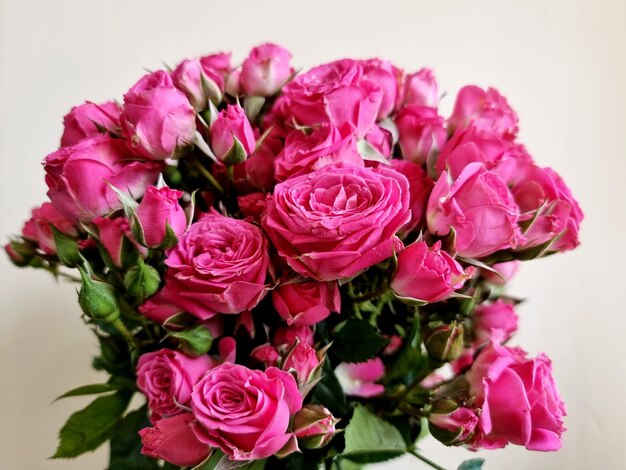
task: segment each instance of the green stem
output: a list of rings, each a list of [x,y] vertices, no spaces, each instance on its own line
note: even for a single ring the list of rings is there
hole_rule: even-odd
[[[221,185],[214,177],[199,161],[195,161],[195,166],[214,188],[219,193],[224,196],[225,192]]]
[[[408,452],[431,467],[437,470],[446,470],[445,468],[437,464],[424,456],[420,454],[414,449],[409,449]]]
[[[112,326],[118,330],[122,335],[135,349],[139,349],[139,345],[136,340],[136,339],[130,332],[124,324],[120,318],[118,318],[112,322]]]
[[[357,297],[351,296],[354,303],[360,303],[380,297],[389,291],[389,285],[386,281],[379,288],[374,291],[364,295]]]

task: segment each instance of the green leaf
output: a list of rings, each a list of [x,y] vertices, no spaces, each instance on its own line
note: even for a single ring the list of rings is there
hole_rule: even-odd
[[[485,461],[485,459],[481,458],[473,458],[475,459],[470,459],[463,462],[461,464],[458,468],[458,470],[481,470],[482,466]]]
[[[392,380],[409,374],[413,375],[419,371],[421,365],[426,362],[421,348],[421,338],[419,328],[419,316],[416,314],[408,340],[404,344],[394,363],[388,371],[386,375],[386,380]],[[409,382],[413,379],[409,376],[408,380]]]
[[[61,399],[71,397],[98,394],[114,391],[120,388],[118,385],[107,383],[101,384],[93,384],[81,386],[71,390],[56,398],[53,402],[55,402]]]
[[[312,402],[324,405],[327,408],[337,417],[343,417],[347,412],[347,401],[342,389],[327,360],[324,365],[323,374],[322,378],[316,385],[313,391],[312,398]]]
[[[156,460],[141,454],[142,443],[138,431],[151,425],[148,416],[148,409],[146,404],[144,406],[127,414],[117,427],[110,441],[110,455],[109,468],[117,470],[157,470],[160,468]]]
[[[334,354],[343,361],[350,362],[363,362],[375,356],[389,341],[378,333],[376,329],[366,321],[355,319],[349,319],[337,328],[334,333],[334,341],[331,349]]]
[[[345,448],[341,456],[358,463],[370,463],[383,461],[400,456],[407,451],[407,447],[401,434],[394,426],[373,414],[365,406],[358,404],[355,409],[354,413],[345,431]]]
[[[52,458],[72,458],[95,449],[111,437],[112,433],[118,424],[133,394],[126,392],[118,392],[114,394],[97,398],[85,408],[71,415],[59,433],[60,442],[56,451]]]
[[[252,122],[256,119],[263,107],[266,101],[265,97],[259,96],[247,96],[244,101],[244,111],[250,122]]]

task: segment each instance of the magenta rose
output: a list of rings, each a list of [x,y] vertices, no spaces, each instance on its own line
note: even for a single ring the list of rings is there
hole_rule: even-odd
[[[273,344],[277,347],[291,347],[295,344],[296,340],[311,346],[314,344],[314,334],[311,327],[303,325],[295,325],[291,326],[281,326],[276,331],[273,338]]]
[[[289,431],[290,419],[302,406],[302,398],[294,378],[288,373],[272,366],[265,371],[252,370],[240,365],[225,363],[211,370],[194,388],[192,395],[192,409],[197,421],[194,430],[198,439],[212,447],[218,447],[233,460],[254,460],[266,458],[276,454],[296,439],[293,433]]]
[[[124,136],[128,139],[130,146],[139,154],[149,159],[156,160],[165,160],[174,156],[177,149],[191,145],[195,140],[195,131],[196,113],[185,94],[176,88],[169,74],[163,70],[145,75],[124,95],[124,110],[121,117],[122,128]]]
[[[304,280],[300,281],[293,279],[280,284],[272,293],[272,299],[274,307],[281,317],[290,325],[313,325],[327,318],[331,312],[340,312],[341,306],[341,299],[339,287],[336,281],[330,282],[319,282],[312,280]]]
[[[424,164],[431,152],[435,152],[442,148],[446,139],[446,132],[443,118],[438,115],[436,109],[423,106],[412,105],[408,105],[399,111],[395,119],[399,134],[399,143],[402,153],[403,159],[419,164]]]
[[[233,314],[248,310],[256,306],[270,288],[266,284],[269,262],[268,243],[258,227],[247,222],[211,212],[201,216],[179,240],[179,244],[169,251],[165,263],[167,267],[164,288],[142,307],[151,317],[162,318],[158,311],[162,308],[172,314],[172,306],[192,314],[203,320],[208,319],[218,314]]]
[[[59,212],[72,221],[80,220],[88,221],[100,215],[104,215],[122,207],[117,194],[110,186],[111,185],[133,198],[142,196],[147,186],[153,184],[163,167],[160,163],[138,161],[130,155],[124,141],[101,135],[88,138],[71,147],[64,147],[46,157],[44,163],[46,174],[46,183],[49,189],[48,195],[52,203]]]
[[[506,341],[514,334],[517,329],[518,323],[518,317],[512,304],[504,300],[500,299],[493,302],[480,304],[473,312],[475,341],[476,345],[486,342],[496,335],[501,342]]]
[[[429,178],[425,170],[418,164],[405,160],[393,159],[390,166],[396,171],[403,174],[407,179],[409,183],[410,200],[409,203],[411,216],[409,223],[402,227],[399,233],[402,238],[418,227],[423,222],[427,201],[434,184],[433,180]]]
[[[395,109],[398,98],[400,86],[402,79],[402,71],[396,67],[389,61],[378,59],[361,60],[361,66],[363,69],[363,75],[365,79],[374,83],[379,87],[383,94],[377,116],[377,120],[383,120]]]
[[[169,226],[171,232],[177,237],[181,236],[185,232],[187,225],[187,219],[186,215],[178,201],[183,195],[182,191],[174,190],[167,187],[158,188],[152,186],[148,187],[142,200],[136,209],[135,213],[141,225],[146,243],[147,247],[154,248],[160,246],[165,240],[167,233],[166,227]]]
[[[163,417],[173,416],[183,412],[190,402],[193,387],[206,372],[216,365],[214,360],[208,355],[192,358],[176,351],[165,349],[161,349],[154,352],[146,353],[140,356],[137,366],[137,385],[140,390],[148,399],[148,405],[156,421]]]
[[[439,98],[438,91],[438,87],[432,69],[424,68],[415,73],[407,75],[404,80],[403,91],[403,103],[434,108],[438,107]]]
[[[493,448],[501,448],[510,443],[525,446],[528,450],[553,451],[562,447],[561,437],[564,430],[563,421],[566,411],[553,378],[550,360],[543,354],[531,359],[519,348],[504,347],[492,342],[479,353],[466,375],[470,388],[470,392],[475,398],[475,405],[480,408],[479,425],[480,432],[475,436],[474,447]]]
[[[493,88],[489,88],[485,91],[481,88],[473,85],[469,85],[462,88],[458,93],[453,112],[448,121],[448,125],[452,130],[465,127],[472,121],[479,129],[491,129],[501,137],[508,140],[514,140],[518,130],[518,118],[516,113],[509,105],[505,97]]]
[[[144,256],[147,254],[147,250],[134,240],[128,219],[124,217],[109,218],[97,217],[92,222],[98,230],[98,240],[109,255],[113,263],[118,267],[122,267],[125,263],[125,254],[128,253],[130,243]]]
[[[467,278],[471,276],[472,270],[464,271],[461,265],[452,258],[444,251],[440,249],[440,241],[430,247],[424,242],[415,242],[399,253],[397,259],[398,265],[390,284],[391,289],[399,296],[430,302],[437,302],[448,298],[453,292],[461,287]]]
[[[320,360],[317,355],[317,351],[311,346],[302,342],[297,342],[294,347],[290,350],[288,355],[286,356],[282,365],[282,369],[286,371],[295,371],[298,381],[298,383],[301,387],[309,381],[313,372],[320,364]]]
[[[274,44],[266,43],[252,49],[249,55],[244,61],[242,65],[239,81],[245,94],[249,96],[272,96],[285,83],[294,71],[290,64],[292,56],[286,49]]]
[[[150,457],[163,460],[177,466],[186,467],[194,467],[204,461],[210,455],[212,448],[198,441],[192,429],[195,419],[192,413],[182,413],[175,416],[158,420],[153,427],[143,429],[139,431],[142,443],[141,453]]]
[[[244,110],[239,106],[233,105],[228,105],[226,109],[222,110],[218,115],[215,121],[211,126],[210,131],[210,142],[211,148],[218,159],[224,162],[235,144],[235,138],[239,143],[244,151],[246,157],[253,153],[255,148],[255,140],[254,133],[248,119],[245,114]],[[228,163],[241,163],[240,162],[225,162]]]
[[[259,223],[260,223],[267,207],[267,197],[266,193],[259,192],[255,192],[246,195],[237,197],[238,206],[244,218],[250,218]]]
[[[481,163],[470,163],[462,171],[457,179],[451,184],[445,171],[441,174],[432,191],[428,202],[426,216],[429,231],[438,236],[447,236],[453,227],[455,233],[455,247],[458,254],[467,257],[482,257],[502,249],[515,248],[523,239],[518,226],[519,210],[508,188],[496,174],[486,170]]]
[[[403,246],[395,233],[410,219],[408,182],[404,176],[388,168],[369,169],[334,163],[310,174],[289,179],[277,185],[263,221],[263,227],[279,253],[293,270],[304,276],[320,281],[331,281],[343,278],[349,278],[388,258]]]
[[[49,202],[45,202],[40,206],[32,210],[31,218],[25,223],[22,232],[24,238],[36,243],[43,252],[48,255],[53,255],[57,253],[56,244],[54,238],[53,227],[57,230],[67,235],[74,236],[78,236],[78,231],[74,223],[65,217]]]
[[[120,127],[120,120],[121,106],[114,102],[106,102],[101,104],[97,104],[90,102],[86,102],[76,107],[73,107],[67,115],[63,117],[64,131],[61,140],[61,147],[72,146],[89,137],[95,136],[104,133],[117,131]]]

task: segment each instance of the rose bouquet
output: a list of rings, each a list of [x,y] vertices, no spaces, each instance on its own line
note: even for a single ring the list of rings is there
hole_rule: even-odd
[[[55,458],[72,458],[110,441],[110,468],[115,469],[353,468],[410,453],[439,469],[418,451],[419,440],[429,433],[445,445],[492,449],[512,444],[549,452],[560,448],[565,410],[552,377],[550,360],[543,354],[536,357],[507,344],[517,327],[516,300],[503,289],[522,261],[576,248],[582,211],[557,172],[537,165],[517,138],[518,117],[498,90],[467,86],[458,93],[452,114],[446,119],[438,114],[439,89],[430,69],[408,74],[385,60],[339,60],[296,74],[288,51],[270,43],[254,48],[240,66],[232,66],[230,54],[222,53],[181,62],[176,68],[148,73],[127,91],[121,102],[83,103],[65,115],[61,147],[44,159],[49,200],[33,211],[21,234],[4,247],[15,265],[41,268],[80,283],[78,298],[86,323],[98,339],[100,350],[92,365],[111,376],[105,383],[81,386],[62,396],[99,395],[88,407],[73,414],[61,430]],[[471,459],[461,468],[480,468],[482,459]],[[136,393],[146,397],[143,405],[129,405]]]

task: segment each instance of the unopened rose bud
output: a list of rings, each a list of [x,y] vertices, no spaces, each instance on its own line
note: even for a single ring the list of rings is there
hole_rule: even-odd
[[[57,255],[60,261],[66,266],[73,267],[80,262],[81,256],[80,257],[78,242],[73,238],[60,231],[56,227],[52,226],[52,228]]]
[[[448,414],[431,414],[429,417],[429,432],[439,441],[446,445],[460,445],[471,439],[478,423],[478,417],[475,412],[470,409],[465,407],[461,407]]]
[[[244,111],[241,107],[230,105],[224,110],[220,112],[210,129],[210,145],[217,158],[225,164],[231,166],[244,161],[255,150],[255,140],[252,128]]]
[[[463,350],[463,328],[462,324],[454,322],[448,325],[443,325],[436,328],[426,339],[425,343],[426,349],[430,357],[437,360],[447,362],[458,358],[461,354]]]
[[[27,243],[21,243],[17,240],[13,240],[4,246],[5,251],[12,262],[17,266],[21,267],[29,265],[29,261],[33,256],[33,249],[29,247]]]
[[[124,284],[128,293],[139,300],[143,300],[153,295],[158,290],[160,283],[160,277],[157,270],[153,267],[144,263],[143,259],[139,258],[137,265],[128,270],[124,277]]]
[[[332,415],[329,410],[321,405],[311,404],[305,406],[295,415],[293,423],[294,433],[298,439],[299,445],[305,448],[312,449],[320,448],[326,445],[336,433],[335,425],[340,421]]]
[[[293,72],[293,69],[290,64],[291,54],[283,48],[274,44],[264,44],[253,49],[243,63],[240,76],[240,83],[243,90],[248,96],[270,96],[276,92],[286,81]]]
[[[109,284],[104,282],[92,280],[84,270],[79,269],[81,277],[81,288],[79,294],[79,303],[84,313],[90,317],[99,320],[103,320],[110,323],[119,318],[120,312],[115,291],[113,287]]]

